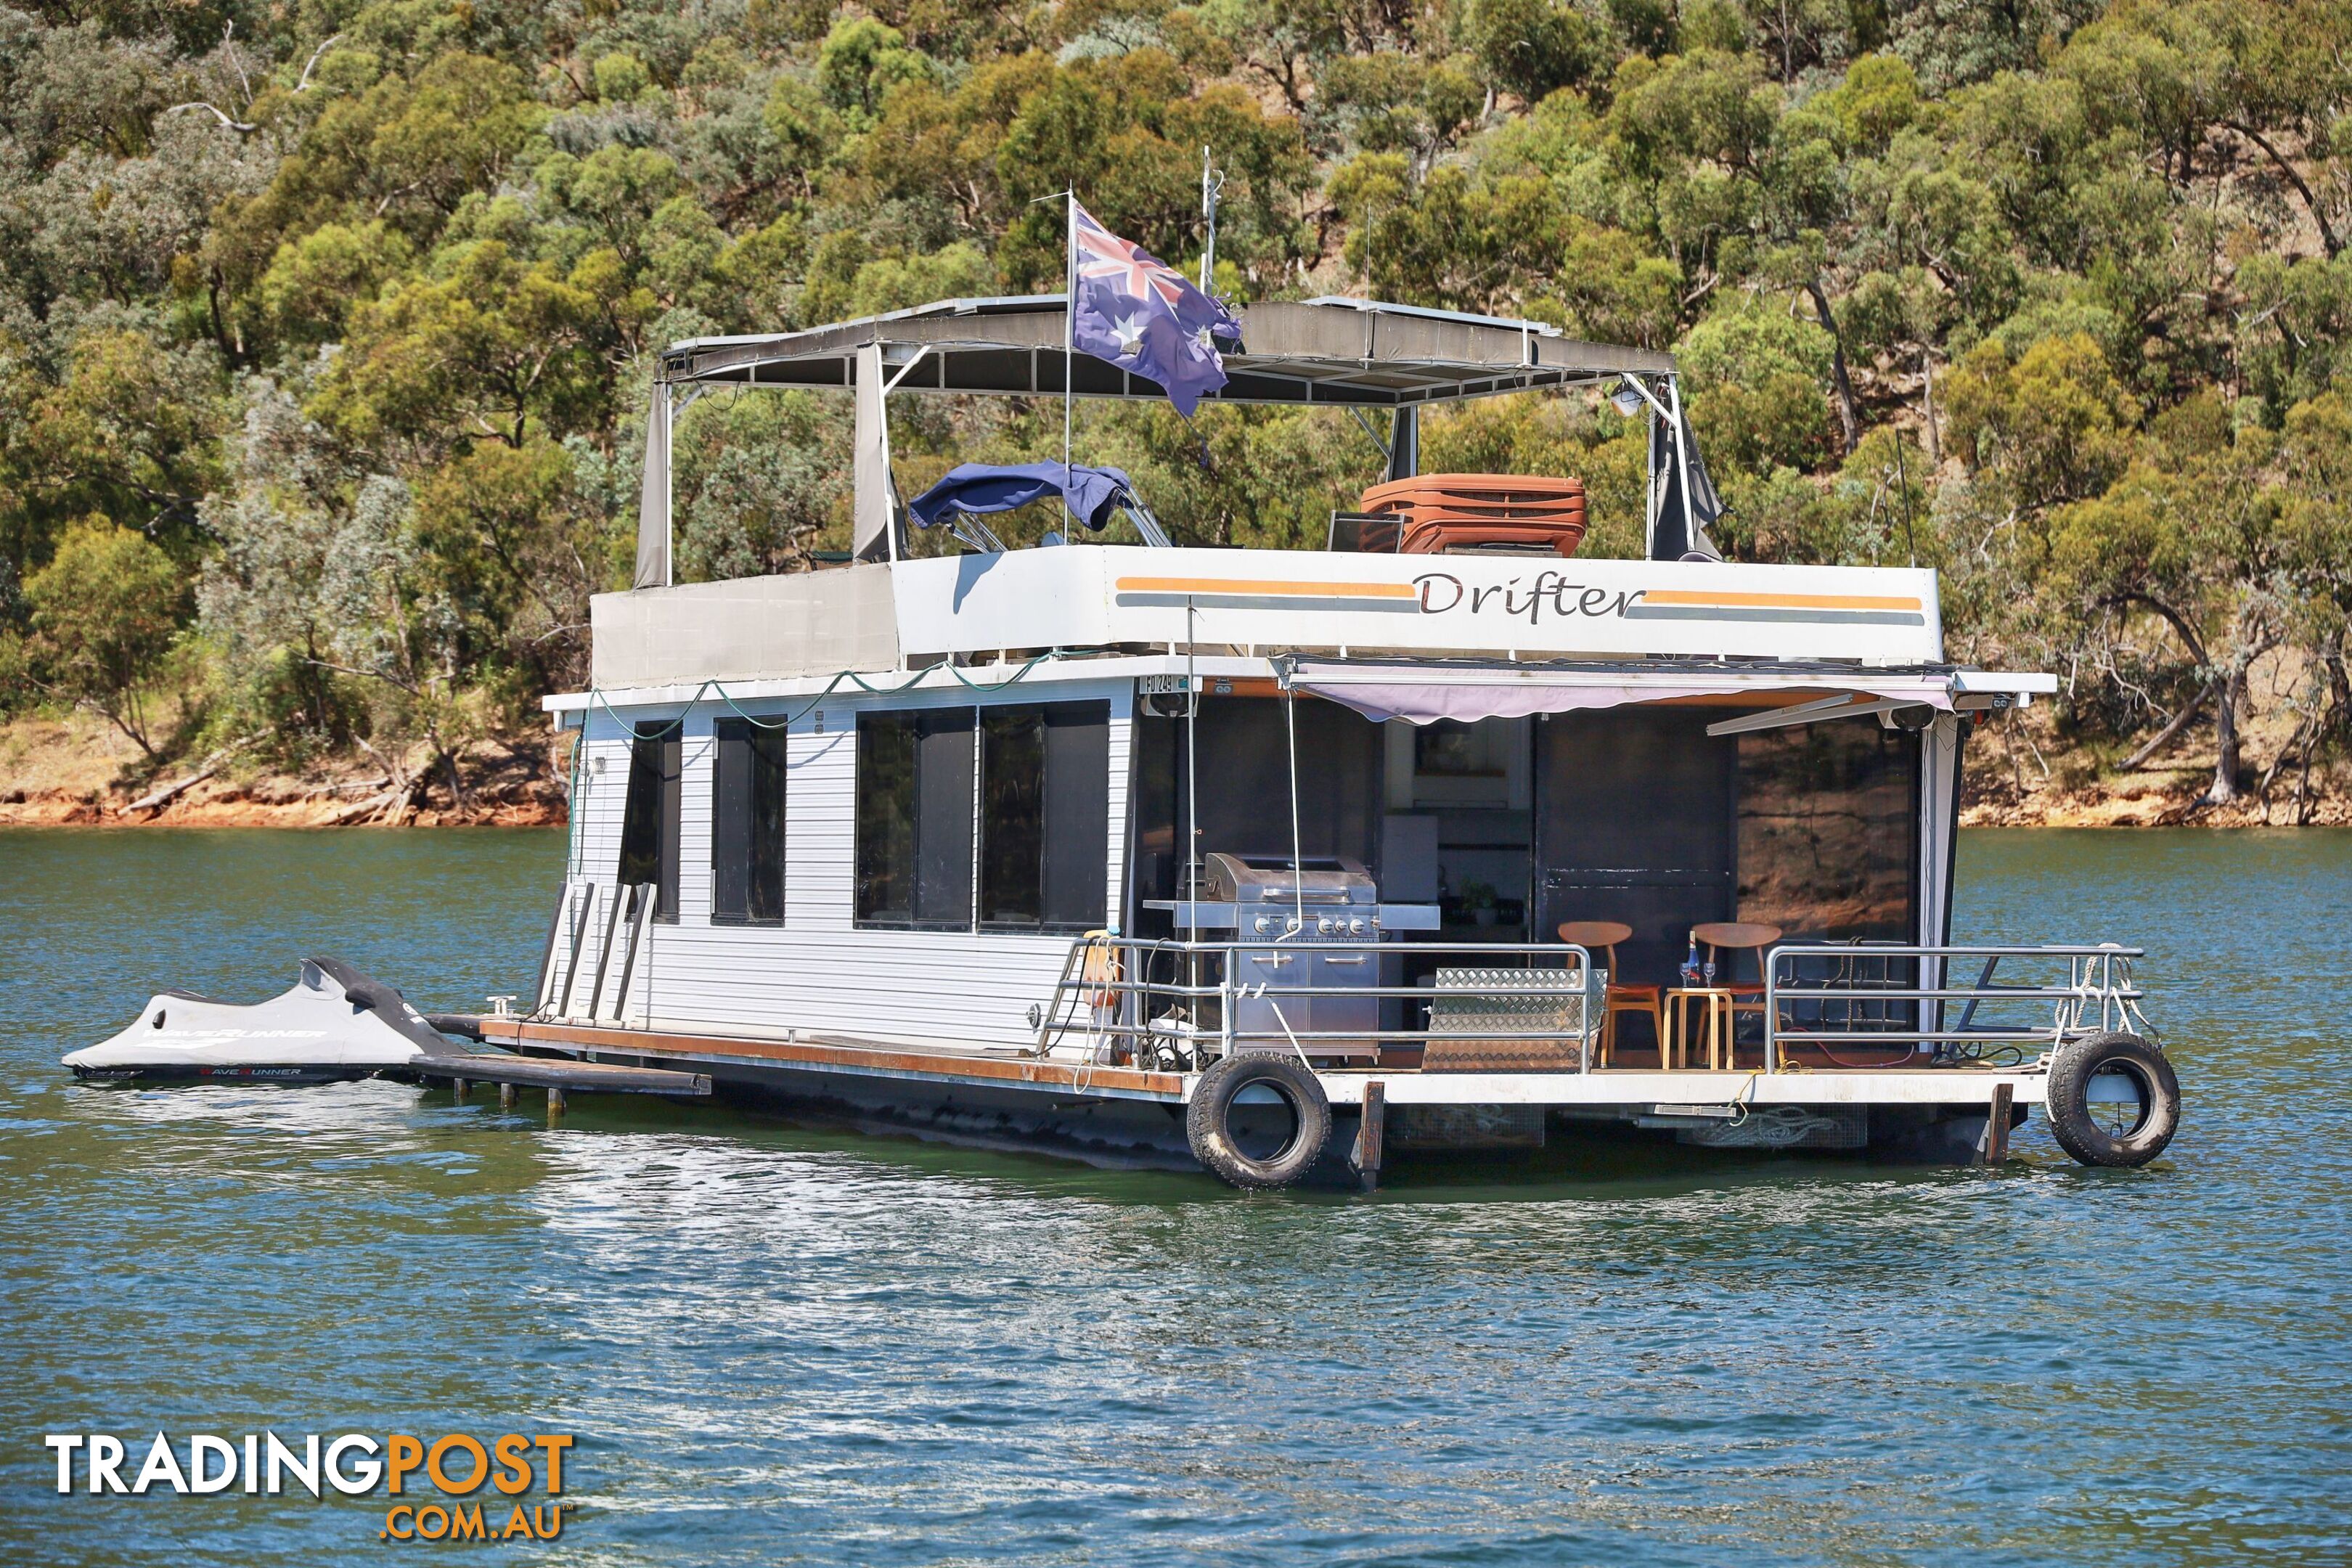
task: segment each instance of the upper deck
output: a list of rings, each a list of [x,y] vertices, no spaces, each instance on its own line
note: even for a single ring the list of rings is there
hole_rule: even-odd
[[[1042,650],[1262,655],[1277,652],[1518,660],[1840,662],[1874,668],[1931,667],[1943,658],[1935,574],[1922,570],[1450,555],[1423,556],[1076,545],[897,563],[599,595],[592,604],[595,685],[605,691],[894,668],[905,663]]]
[[[1588,388],[1648,420],[1645,560],[1517,553],[1270,551],[1082,544],[915,559],[891,468],[888,397],[904,394],[1155,398],[1160,387],[1067,348],[1065,301],[1051,297],[951,301],[800,332],[683,342],[664,353],[649,431],[635,588],[593,602],[593,686],[604,694],[673,692],[711,681],[782,681],[1038,654],[1243,658],[1303,655],[1507,664],[1580,660],[1666,675],[1697,661],[1823,670],[1945,672],[1936,576],[1925,569],[1728,563],[1706,534],[1722,510],[1696,447],[1671,355],[1575,341],[1543,324],[1335,299],[1249,306],[1219,400],[1383,412],[1387,480],[1419,473],[1421,409],[1495,395]],[[716,387],[836,387],[855,396],[854,565],[785,576],[674,585],[671,569],[668,438],[679,401]]]

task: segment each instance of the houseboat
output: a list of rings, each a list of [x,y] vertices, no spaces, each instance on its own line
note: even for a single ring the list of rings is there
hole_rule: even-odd
[[[1429,1151],[1523,1150],[1614,1124],[1699,1148],[1853,1149],[1895,1159],[1996,1163],[2033,1106],[2078,1161],[2135,1166],[2162,1152],[2179,1119],[2178,1081],[2141,1009],[2130,946],[1953,944],[1949,927],[1962,752],[1972,727],[2055,689],[2053,677],[1969,668],[1946,660],[1932,571],[1725,562],[1707,533],[1717,513],[1669,354],[1578,342],[1546,325],[1333,298],[1246,307],[1222,400],[1332,409],[1374,481],[1315,551],[1176,547],[1126,474],[1062,463],[961,468],[909,502],[892,482],[890,403],[926,395],[1157,399],[1160,386],[1069,349],[1063,297],[963,300],[784,335],[698,339],[663,353],[653,403],[634,588],[593,600],[592,689],[546,700],[554,724],[577,735],[572,837],[534,993],[474,1021],[481,1039],[530,1055],[685,1071],[824,1115],[952,1140],[1043,1146],[1097,1162],[1198,1166],[1245,1188],[1360,1178]],[[853,560],[793,574],[685,584],[672,581],[668,443],[677,410],[707,391],[830,388],[855,399]],[[1582,488],[1566,478],[1420,473],[1422,411],[1477,397],[1604,395],[1650,428],[1644,559],[1584,559]],[[1043,544],[1009,549],[987,519],[1028,501],[1055,509]],[[912,548],[924,528],[951,531],[953,552]]]

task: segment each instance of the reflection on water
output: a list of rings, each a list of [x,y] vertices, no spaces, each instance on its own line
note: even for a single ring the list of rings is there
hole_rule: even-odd
[[[2189,1100],[2186,1130],[2168,1159],[2138,1173],[2076,1170],[2032,1127],[2014,1173],[1910,1172],[1819,1157],[1720,1157],[1611,1142],[1559,1147],[1505,1179],[1472,1162],[1424,1166],[1379,1196],[1243,1197],[1207,1181],[822,1131],[714,1108],[580,1100],[562,1127],[396,1085],[140,1091],[71,1085],[55,1058],[110,1031],[164,984],[255,999],[283,988],[303,952],[342,954],[436,1008],[466,1007],[527,977],[561,847],[549,834],[0,834],[0,1175],[12,1200],[0,1289],[9,1371],[0,1376],[0,1561],[307,1563],[365,1559],[382,1515],[354,1500],[52,1497],[41,1432],[576,1430],[583,1509],[549,1560],[590,1563],[2186,1563],[2343,1561],[2347,1545],[2343,1221],[2350,1175],[2337,1084],[2349,994],[2331,933],[2352,926],[2352,835],[1976,834],[1963,838],[1962,936],[2141,940]]]

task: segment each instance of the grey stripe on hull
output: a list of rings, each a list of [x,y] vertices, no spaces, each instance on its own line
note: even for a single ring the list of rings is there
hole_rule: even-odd
[[[1418,601],[1412,598],[1313,595],[1249,595],[1207,592],[1190,595],[1150,592],[1119,591],[1117,595],[1118,605],[1129,607],[1196,608],[1264,610],[1290,610],[1314,608],[1420,614]]]
[[[1811,610],[1786,608],[1705,607],[1636,604],[1623,611],[1624,618],[1843,625],[1925,626],[1925,615],[1916,612]]]

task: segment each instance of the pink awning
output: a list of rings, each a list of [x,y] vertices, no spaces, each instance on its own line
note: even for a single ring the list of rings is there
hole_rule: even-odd
[[[1943,677],[1845,675],[1816,672],[1662,671],[1654,677],[1620,671],[1584,673],[1549,669],[1519,671],[1488,667],[1411,667],[1351,665],[1300,660],[1293,672],[1294,688],[1342,704],[1376,720],[1401,719],[1415,724],[1572,711],[1699,698],[1751,697],[1766,708],[1793,703],[1806,707],[1808,721],[1877,710],[1880,704],[1923,705],[1948,711],[1952,706],[1948,681]]]

